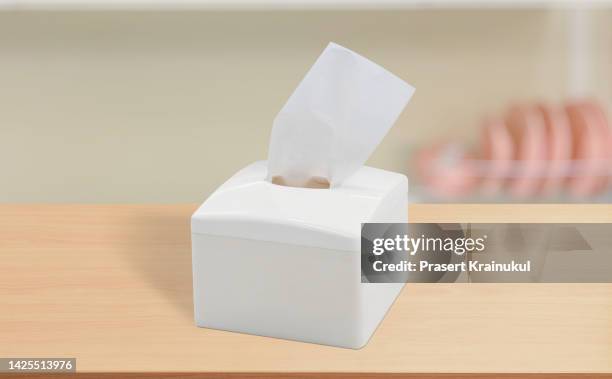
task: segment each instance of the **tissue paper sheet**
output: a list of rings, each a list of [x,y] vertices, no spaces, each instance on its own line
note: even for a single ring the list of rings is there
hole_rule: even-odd
[[[350,50],[330,42],[275,118],[269,146],[268,165],[268,180],[288,186],[309,187],[313,181],[317,183],[328,181],[332,187],[337,186],[363,165],[398,117],[414,92],[414,88],[383,68]]]

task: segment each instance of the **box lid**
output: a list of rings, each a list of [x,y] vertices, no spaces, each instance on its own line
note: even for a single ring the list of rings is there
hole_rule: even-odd
[[[193,215],[191,225],[192,233],[226,236],[306,246],[313,246],[338,250],[360,251],[361,223],[368,222],[385,197],[400,185],[404,190],[401,196],[407,196],[407,178],[400,174],[364,166],[337,188],[325,189],[300,188],[278,185],[266,181],[267,168],[266,161],[258,161],[239,171],[212,194]]]

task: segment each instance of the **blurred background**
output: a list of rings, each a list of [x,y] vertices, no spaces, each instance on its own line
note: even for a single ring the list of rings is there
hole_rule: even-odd
[[[328,42],[333,41],[362,54],[417,87],[414,98],[367,164],[409,174],[412,201],[493,202],[611,202],[612,145],[607,118],[612,104],[612,10],[607,3],[401,1],[280,2],[138,1],[88,2],[23,2],[18,0],[0,2],[0,202],[93,202],[97,203],[200,202],[239,169],[256,160],[265,159],[273,118]]]

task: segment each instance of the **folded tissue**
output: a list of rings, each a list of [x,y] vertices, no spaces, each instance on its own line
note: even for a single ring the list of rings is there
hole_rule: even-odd
[[[281,182],[286,185],[301,187],[306,186],[315,178],[328,182],[332,187],[336,187],[363,165],[394,123],[410,99],[414,91],[412,87],[388,71],[350,50],[330,42],[274,120],[268,155],[268,180]]]

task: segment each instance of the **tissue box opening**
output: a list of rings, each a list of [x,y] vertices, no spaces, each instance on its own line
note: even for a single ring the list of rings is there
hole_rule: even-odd
[[[308,180],[304,185],[297,185],[289,182],[280,176],[273,176],[271,182],[274,184],[284,186],[305,188],[320,189],[330,189],[330,182],[326,178],[320,177],[313,177]]]

